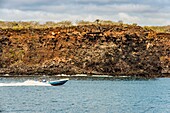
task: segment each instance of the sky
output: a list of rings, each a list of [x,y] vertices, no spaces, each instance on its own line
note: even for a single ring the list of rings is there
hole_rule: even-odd
[[[0,0],[0,20],[5,21],[37,21],[41,22],[52,21],[58,22],[63,21],[67,21],[65,20],[71,21],[74,23],[77,21],[83,20],[88,21],[95,21],[96,19],[103,20],[109,20],[114,21],[116,22],[121,20],[125,23],[132,24],[132,23],[136,23],[143,26],[146,25],[156,25],[154,26],[163,25],[170,25],[170,0]]]

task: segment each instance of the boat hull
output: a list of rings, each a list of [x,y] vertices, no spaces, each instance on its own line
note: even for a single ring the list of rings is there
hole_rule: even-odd
[[[57,86],[65,84],[68,80],[67,79],[65,80],[52,81],[49,81],[49,85],[50,84],[53,86]]]

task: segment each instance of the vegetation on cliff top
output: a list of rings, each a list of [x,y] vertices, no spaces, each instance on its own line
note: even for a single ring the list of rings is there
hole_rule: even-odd
[[[48,21],[44,23],[40,23],[36,21],[24,21],[26,22],[22,21],[0,21],[0,28],[4,29],[8,29],[10,28],[16,30],[32,28],[39,29],[44,28],[42,29],[46,28],[50,28],[63,27],[67,27],[74,26],[72,22],[70,21],[64,21],[58,22]],[[123,23],[123,21],[121,20],[117,22],[112,21],[108,20],[102,20],[96,19],[95,21],[91,22],[92,21],[87,21],[81,20],[76,22],[76,24],[77,26],[82,25],[98,25],[96,24],[105,25],[122,25],[127,26],[128,24]],[[142,28],[150,30],[148,29],[150,29],[156,32],[163,33],[161,32],[166,33],[170,33],[170,25],[166,25],[168,26],[145,26]],[[134,23],[131,25],[136,26],[137,26],[137,23]]]

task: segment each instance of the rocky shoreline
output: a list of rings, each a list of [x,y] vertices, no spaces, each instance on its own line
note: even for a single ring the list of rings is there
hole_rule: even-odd
[[[81,26],[76,26],[64,27],[33,29],[35,28],[23,29],[0,29],[0,74],[21,75],[51,75],[64,74],[73,75],[77,74],[98,75],[103,75],[120,76],[125,75],[132,76],[155,77],[159,77],[163,76],[170,77],[170,33],[157,33],[151,30],[145,29],[143,27],[131,25],[83,25]]]

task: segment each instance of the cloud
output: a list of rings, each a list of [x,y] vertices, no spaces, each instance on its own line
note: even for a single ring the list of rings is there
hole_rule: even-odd
[[[169,20],[170,16],[170,1],[168,0],[154,0],[156,1],[150,0],[62,0],[64,1],[58,0],[0,0],[0,20],[15,21],[32,21],[30,20],[39,21],[55,21],[70,20],[74,22],[77,20],[81,20],[94,21],[95,19],[99,19],[110,20],[115,21],[122,20],[127,23],[137,23],[141,25],[163,25],[170,24]]]
[[[2,20],[15,21],[28,21],[33,20],[42,22],[47,21],[57,21],[70,20],[74,22],[78,20],[82,20],[93,21],[97,18],[104,19],[108,18],[105,15],[104,18],[101,14],[101,16],[97,15],[87,14],[75,15],[77,14],[70,15],[66,13],[67,14],[61,14],[53,13],[38,11],[24,11],[13,9],[0,9],[1,18]]]
[[[118,16],[119,20],[126,21],[124,22],[131,23],[139,23],[140,22],[140,18],[135,16],[131,16],[125,13],[119,13]]]
[[[61,18],[62,16],[62,15],[60,15],[49,13],[38,11],[24,11],[13,9],[1,9],[0,11],[1,15],[1,19],[4,20],[15,21],[19,20],[20,21],[28,21],[32,20],[39,21],[47,21],[49,20],[56,21],[56,20]],[[64,16],[66,15],[63,15],[63,17]]]

